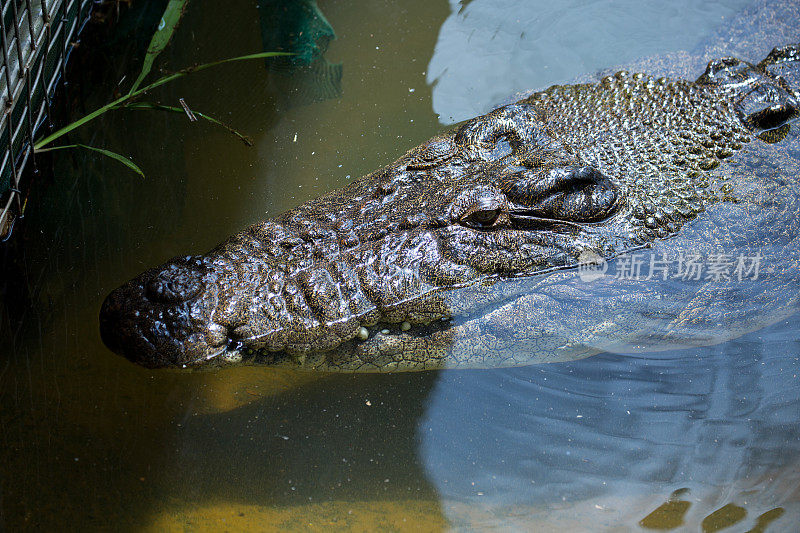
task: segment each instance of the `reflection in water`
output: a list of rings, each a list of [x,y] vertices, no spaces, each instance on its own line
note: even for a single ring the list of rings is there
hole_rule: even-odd
[[[636,523],[646,507],[657,508],[659,498],[681,487],[691,489],[682,498],[694,503],[684,517],[688,524],[700,523],[711,511],[729,503],[745,507],[751,520],[777,506],[787,509],[781,524],[797,523],[800,518],[797,489],[800,479],[797,461],[800,444],[797,428],[800,405],[800,342],[795,337],[800,317],[719,346],[634,357],[605,354],[577,362],[486,372],[441,372],[418,430],[426,472],[442,498],[449,521],[465,525],[464,502],[473,508],[467,520],[475,520],[479,508],[487,525],[518,525],[531,517],[551,523],[569,519],[573,513],[601,523]],[[518,515],[520,507],[531,508],[524,519]]]
[[[692,50],[709,30],[726,21],[748,4],[751,0],[706,0],[702,2],[683,0],[666,3],[656,0],[628,0],[612,2],[553,1],[477,0],[467,3],[451,0],[451,15],[441,27],[438,41],[427,71],[428,82],[434,84],[433,107],[443,124],[452,124],[486,112],[493,106],[508,101],[510,95],[523,91],[569,82],[578,75],[629,62],[640,57],[678,50]]]

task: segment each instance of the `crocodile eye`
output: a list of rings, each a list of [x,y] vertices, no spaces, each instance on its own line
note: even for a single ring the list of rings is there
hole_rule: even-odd
[[[462,217],[461,222],[466,226],[479,229],[483,229],[491,227],[497,220],[501,211],[499,207],[493,208],[484,208],[478,209]]]
[[[507,222],[508,203],[504,194],[494,186],[488,185],[480,185],[473,188],[466,189],[459,194],[448,208],[450,221],[455,224],[479,230],[494,229]]]

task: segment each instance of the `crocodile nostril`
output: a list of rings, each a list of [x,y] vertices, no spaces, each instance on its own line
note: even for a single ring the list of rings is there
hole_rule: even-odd
[[[146,296],[153,301],[172,304],[186,301],[197,295],[201,289],[200,273],[194,268],[188,265],[181,265],[171,264],[156,274],[146,285]]]

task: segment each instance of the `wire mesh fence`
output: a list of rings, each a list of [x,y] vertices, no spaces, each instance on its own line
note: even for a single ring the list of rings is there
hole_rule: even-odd
[[[64,75],[67,58],[73,46],[73,40],[90,16],[93,0],[1,0],[0,5],[0,46],[2,50],[2,71],[0,75],[0,148],[3,152],[0,168],[0,238],[10,232],[14,212],[21,213],[24,208],[20,182],[23,170],[33,152],[33,139],[37,130],[50,114],[51,99],[59,81]]]

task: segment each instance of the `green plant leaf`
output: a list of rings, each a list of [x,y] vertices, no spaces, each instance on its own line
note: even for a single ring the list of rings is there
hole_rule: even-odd
[[[134,93],[143,80],[149,73],[155,60],[158,56],[166,47],[169,43],[188,5],[189,0],[169,0],[156,31],[153,35],[149,44],[147,52],[144,59],[141,72],[133,84],[128,94]]]
[[[192,109],[193,114],[223,128],[240,139],[246,146],[253,146],[253,142],[251,138],[230,126],[215,118]],[[156,110],[172,112],[184,114],[185,110],[181,108],[153,103],[147,102],[138,102],[120,106],[125,109],[144,110]]]
[[[112,151],[83,144],[75,144],[71,145],[66,145],[43,148],[36,149],[37,154],[50,151],[63,149],[82,148],[97,152],[116,160],[143,177],[146,177],[140,168],[128,158],[118,153]]]
[[[133,92],[123,96],[105,105],[34,143],[34,151],[41,151],[44,146],[94,119],[108,111],[118,107],[135,97],[152,89],[189,74],[219,65],[232,62],[280,56],[293,55],[289,53],[277,52],[263,52],[225,59],[188,68],[163,77],[148,85]]]

